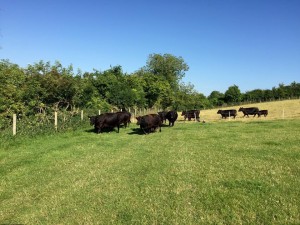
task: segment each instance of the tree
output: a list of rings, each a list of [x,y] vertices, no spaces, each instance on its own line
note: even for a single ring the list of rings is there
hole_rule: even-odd
[[[224,103],[224,94],[218,91],[212,91],[210,95],[209,94],[208,99],[211,105],[214,106],[222,106]]]
[[[20,113],[24,112],[25,107],[22,98],[24,90],[23,87],[23,83],[25,79],[25,75],[23,70],[16,64],[11,63],[7,60],[2,60],[0,63],[0,114],[4,113],[9,114],[16,113]]]
[[[185,73],[186,70],[187,72],[189,68],[188,66],[184,61],[182,57],[176,57],[170,54],[166,54],[162,55],[158,54],[150,54],[146,65],[145,70],[168,81],[174,92],[178,89],[179,81],[184,77]]]
[[[230,104],[233,103],[237,103],[241,101],[241,96],[242,96],[238,86],[237,85],[233,85],[232,87],[231,85],[225,93],[224,99],[226,103]]]
[[[143,78],[144,82],[143,85],[143,89],[145,93],[145,97],[147,101],[147,107],[150,108],[154,106],[158,101],[164,89],[164,85],[165,87],[168,83],[160,77],[154,75],[154,74],[146,72],[147,73],[143,73]]]
[[[133,74],[129,76],[127,76],[125,77],[128,87],[130,87],[133,93],[134,97],[133,102],[134,100],[133,105],[140,108],[144,108],[148,105],[146,103],[147,101],[145,97],[146,94],[145,93],[143,88],[145,85],[145,81],[144,83],[143,77],[139,76],[135,75],[137,74]]]

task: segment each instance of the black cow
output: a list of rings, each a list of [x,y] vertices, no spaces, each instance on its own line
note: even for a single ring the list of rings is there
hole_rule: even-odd
[[[169,126],[174,126],[174,124],[178,117],[178,113],[175,111],[168,111],[166,114],[166,120],[167,118],[169,122]]]
[[[160,116],[157,114],[150,114],[148,115],[140,116],[136,118],[137,120],[137,125],[140,125],[140,127],[143,131],[146,134],[155,131],[158,127],[160,132],[161,132],[161,126],[162,124]]]
[[[261,117],[259,116],[264,115],[265,118],[268,114],[268,110],[259,110],[258,113],[258,117]]]
[[[160,115],[161,121],[162,123],[166,123],[166,116],[167,112],[165,111],[160,111],[162,112],[158,112],[159,117]]]
[[[245,118],[245,116],[249,117],[249,115],[254,115],[254,118],[257,113],[258,115],[259,109],[257,107],[253,107],[247,108],[239,107],[241,108],[237,111],[242,112],[243,112],[244,116]]]
[[[190,110],[186,111],[183,111],[181,115],[184,116],[184,119],[185,121],[187,117],[190,122],[191,118],[194,118],[195,122],[197,120],[199,123],[200,121],[200,115],[199,117],[200,113],[200,110]]]
[[[222,118],[226,118],[225,119],[228,117],[232,117],[231,116],[235,118],[237,115],[237,110],[233,109],[229,109],[231,110],[218,110],[217,114],[221,114]]]
[[[124,124],[124,125],[126,129],[128,123],[128,127],[131,122],[131,113],[130,113],[126,111],[120,111],[122,112],[117,112],[118,115],[119,113],[119,120],[120,124]]]
[[[100,132],[104,129],[102,128],[113,128],[117,127],[118,128],[118,132],[119,134],[120,122],[120,114],[118,113],[105,113],[97,116],[95,116],[95,120],[94,125],[96,133],[102,133]]]

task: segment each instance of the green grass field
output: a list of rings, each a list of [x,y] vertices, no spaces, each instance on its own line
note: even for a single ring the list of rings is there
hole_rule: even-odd
[[[134,131],[137,127],[134,123],[127,129],[122,128],[119,134],[115,132],[98,134],[91,132],[89,127],[67,132],[33,137],[16,137],[0,145],[0,224],[300,224],[300,137],[299,133],[300,119],[290,119],[266,120],[260,119],[247,121],[231,120],[203,123],[179,121],[173,128],[163,127],[161,133],[157,132],[149,135],[140,135]]]

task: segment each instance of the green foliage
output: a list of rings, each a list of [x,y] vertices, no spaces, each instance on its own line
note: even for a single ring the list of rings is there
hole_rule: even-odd
[[[25,79],[25,76],[23,71],[18,65],[10,63],[8,60],[2,60],[0,63],[0,115],[10,115],[13,113],[20,113],[24,110],[25,106],[22,101],[22,97],[24,93],[23,83]]]
[[[57,61],[53,63],[41,61],[23,68],[6,60],[0,60],[0,128],[5,127],[7,123],[5,118],[10,116],[14,113],[18,114],[18,117],[30,117],[51,110],[58,110],[73,111],[80,107],[81,109],[85,108],[106,111],[113,109],[129,108],[150,108],[154,107],[164,109],[177,109],[177,110],[210,108],[226,104],[230,105],[234,104],[238,104],[242,101],[265,101],[289,98],[300,98],[300,84],[295,82],[289,85],[279,84],[279,87],[273,87],[272,90],[263,90],[257,89],[243,94],[236,85],[229,87],[225,94],[215,91],[210,94],[207,98],[202,94],[195,90],[193,85],[189,83],[184,85],[181,81],[189,67],[184,61],[182,57],[177,57],[170,54],[151,54],[148,59],[144,67],[131,74],[127,74],[122,71],[122,67],[118,65],[104,71],[83,72],[79,70],[76,75],[73,71],[73,66],[63,67],[61,63]]]
[[[224,103],[224,96],[225,98],[224,94],[218,91],[213,91],[208,97],[208,99],[212,106],[222,106]]]
[[[239,103],[241,101],[242,95],[238,86],[237,85],[233,85],[232,87],[231,85],[225,93],[224,99],[226,103]]]
[[[148,59],[147,61],[146,70],[153,74],[161,77],[165,79],[171,86],[171,87],[174,91],[176,90],[178,86],[178,82],[184,77],[185,73],[186,70],[187,72],[189,68],[188,66],[184,61],[182,57],[176,57],[170,54],[166,54],[162,55],[158,54],[151,54]]]

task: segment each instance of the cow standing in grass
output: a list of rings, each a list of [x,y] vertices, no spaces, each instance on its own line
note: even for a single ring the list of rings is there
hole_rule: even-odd
[[[200,121],[200,110],[190,110],[186,111],[182,111],[182,114],[180,115],[184,116],[184,120],[186,120],[186,118],[188,118],[188,122],[189,120],[190,122],[193,117],[196,122],[196,119],[199,123]]]
[[[159,117],[160,115],[161,121],[162,123],[166,123],[166,116],[167,112],[165,111],[160,111],[162,112],[158,112]]]
[[[252,107],[246,108],[240,107],[238,111],[241,112],[243,112],[244,116],[245,118],[245,116],[249,117],[249,115],[254,115],[254,118],[257,113],[258,115],[259,109],[256,107]]]
[[[222,118],[226,118],[225,119],[228,117],[234,117],[234,120],[237,114],[237,110],[233,109],[229,109],[231,110],[218,110],[217,114],[220,114]]]
[[[261,115],[264,115],[265,118],[268,114],[268,110],[259,110],[258,115],[259,118]]]
[[[137,125],[140,125],[140,129],[146,134],[149,134],[150,132],[154,132],[158,127],[160,132],[161,132],[161,126],[162,124],[160,116],[157,114],[150,114],[148,115],[147,115],[136,117],[137,121]]]
[[[167,112],[165,118],[166,116],[166,118],[169,122],[169,126],[174,126],[174,124],[178,117],[178,113],[177,112],[173,110],[174,111],[169,111]]]
[[[118,113],[105,113],[100,115],[94,116],[90,116],[90,124],[93,125],[94,125],[95,131],[96,133],[100,133],[106,128],[112,129],[116,127],[117,127],[117,131],[119,134],[119,130],[121,122],[120,119],[121,115]]]
[[[119,114],[119,119],[118,117],[120,124],[124,124],[125,129],[126,128],[128,124],[128,127],[131,122],[131,113],[130,113],[126,111],[120,111],[122,112],[117,112],[118,116]]]

